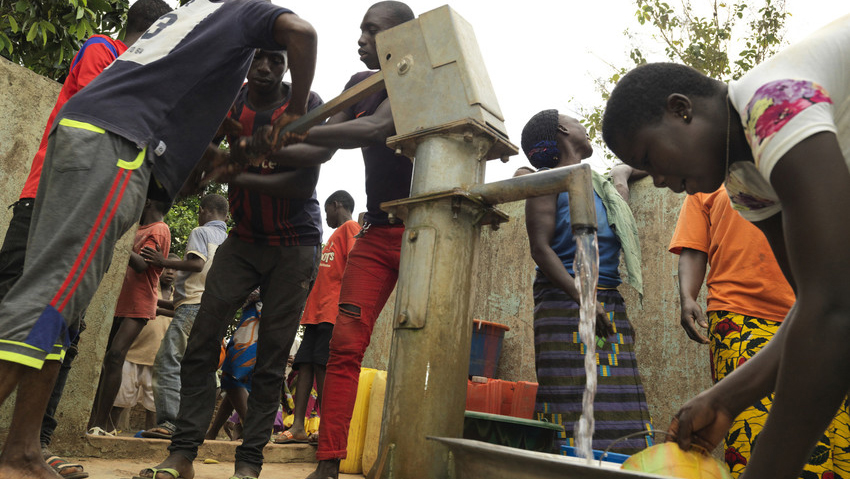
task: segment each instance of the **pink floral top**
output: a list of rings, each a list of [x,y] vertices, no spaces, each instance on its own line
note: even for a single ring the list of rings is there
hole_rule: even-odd
[[[845,159],[850,159],[850,14],[819,30],[804,40],[785,49],[756,67],[738,80],[730,82],[728,92],[732,107],[738,112],[754,161],[750,162],[739,161],[731,165],[726,184],[726,188],[733,206],[748,221],[760,221],[781,212],[782,206],[779,198],[769,181],[774,167],[794,146],[815,134],[823,132],[835,133]],[[818,158],[811,158],[812,165],[817,162]]]
[[[826,91],[819,85],[811,81],[786,79],[770,82],[759,88],[746,107],[746,124],[745,133],[753,151],[761,151],[761,145],[765,143],[799,113],[811,106],[821,102],[832,103]]]
[[[800,113],[810,107],[819,103],[831,104],[832,100],[821,86],[811,81],[803,80],[784,79],[770,82],[759,88],[747,104],[741,115],[747,140],[753,152],[755,164],[741,162],[733,164],[726,185],[733,207],[746,216],[744,212],[757,214],[762,217],[753,220],[764,219],[779,211],[781,205],[772,187],[761,172],[762,155],[769,143],[779,131]]]

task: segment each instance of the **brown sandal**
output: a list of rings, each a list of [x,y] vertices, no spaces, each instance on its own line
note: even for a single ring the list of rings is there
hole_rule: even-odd
[[[293,443],[303,444],[308,443],[308,439],[299,439],[294,436],[289,430],[287,430],[277,434],[273,437],[273,442],[276,444],[295,444]]]
[[[155,427],[145,431],[141,431],[140,436],[144,438],[150,438],[163,439],[170,440],[175,430],[167,424],[160,424]]]
[[[89,477],[89,473],[85,472],[81,464],[77,464],[69,463],[58,456],[53,455],[49,455],[49,457],[45,457],[46,463],[54,469],[54,471],[65,479],[83,479]],[[68,470],[70,469],[79,469],[77,470]]]

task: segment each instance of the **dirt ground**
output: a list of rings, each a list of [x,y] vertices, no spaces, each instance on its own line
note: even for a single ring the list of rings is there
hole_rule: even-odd
[[[136,460],[118,460],[98,458],[73,458],[67,457],[68,461],[82,464],[92,479],[130,479],[146,467],[154,465],[148,462]],[[315,463],[288,463],[284,464],[265,464],[260,478],[302,479],[309,475],[315,468]],[[195,462],[195,479],[229,479],[233,473],[233,463],[225,462],[214,464],[205,464],[201,459]],[[363,475],[340,474],[340,478],[351,479],[362,479]]]

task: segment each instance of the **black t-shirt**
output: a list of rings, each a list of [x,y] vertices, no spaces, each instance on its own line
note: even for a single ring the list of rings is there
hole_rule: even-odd
[[[142,37],[86,87],[68,101],[58,116],[91,123],[135,142],[140,147],[149,147],[148,157],[154,160],[153,173],[172,198],[176,194],[203,153],[232,104],[246,76],[256,48],[275,50],[282,48],[274,39],[274,23],[279,15],[290,11],[262,0],[195,0],[159,18]]]
[[[384,225],[389,224],[387,213],[380,209],[380,203],[409,197],[412,175],[412,161],[405,156],[396,155],[393,149],[383,146],[369,146],[361,149],[365,164],[365,186],[367,198],[367,211],[364,221],[374,225]],[[385,89],[370,96],[350,107],[347,111],[351,118],[372,115],[378,107],[388,96]],[[347,89],[362,81],[376,72],[367,71],[354,74],[344,88]]]

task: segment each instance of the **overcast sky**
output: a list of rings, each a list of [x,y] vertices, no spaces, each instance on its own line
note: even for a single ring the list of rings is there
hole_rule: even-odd
[[[589,107],[601,101],[593,79],[610,76],[610,65],[629,65],[628,52],[633,41],[638,43],[651,62],[664,60],[661,47],[650,37],[651,27],[640,27],[634,16],[636,8],[632,0],[531,0],[513,1],[455,0],[447,3],[472,25],[505,120],[510,140],[518,146],[522,127],[532,115],[543,109],[554,108],[575,116],[580,106]],[[326,101],[338,95],[352,74],[365,69],[357,54],[360,23],[366,10],[374,2],[369,0],[272,0],[276,4],[287,7],[313,24],[319,35],[318,67],[312,88]],[[345,189],[355,197],[357,212],[365,209],[364,174],[363,162],[359,150],[341,151],[322,168],[317,191],[320,202],[337,189]],[[835,18],[850,13],[850,3],[845,0],[786,0],[787,9],[792,14],[787,23],[786,39],[791,42],[800,39]],[[515,169],[528,163],[521,152],[504,165],[499,160],[487,162],[487,182],[509,178]],[[448,2],[432,0],[407,0],[408,4],[418,16]],[[605,167],[598,153],[590,160],[594,167]],[[628,29],[638,37],[631,41],[622,33]],[[707,2],[703,0],[692,0],[696,6]],[[324,224],[326,240],[331,232]]]

